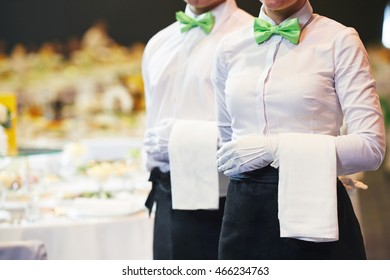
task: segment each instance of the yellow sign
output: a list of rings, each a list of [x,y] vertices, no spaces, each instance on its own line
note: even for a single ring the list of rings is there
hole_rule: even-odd
[[[18,153],[17,144],[16,125],[17,127],[17,99],[15,95],[10,93],[0,93],[0,104],[4,105],[7,108],[8,112],[9,120],[8,120],[3,124],[2,124],[5,130],[8,140],[8,150],[7,155],[15,155]]]

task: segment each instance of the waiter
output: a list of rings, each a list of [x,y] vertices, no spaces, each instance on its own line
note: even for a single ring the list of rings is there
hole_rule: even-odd
[[[215,100],[211,79],[213,55],[222,36],[251,22],[254,18],[237,7],[235,0],[184,0],[187,4],[185,11],[176,13],[177,21],[159,32],[147,43],[143,58],[143,76],[145,87],[147,126],[144,143],[144,151],[147,169],[151,171],[150,180],[153,186],[145,205],[151,210],[156,202],[153,249],[154,259],[218,259],[218,243],[225,199],[227,183],[217,171],[216,158],[218,139],[218,133],[215,121]]]

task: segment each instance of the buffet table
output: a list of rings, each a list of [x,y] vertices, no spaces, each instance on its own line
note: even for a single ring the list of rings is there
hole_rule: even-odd
[[[139,178],[139,183],[132,181],[132,188],[124,187],[123,179],[114,179],[105,186],[104,195],[111,197],[99,197],[95,182],[87,178],[79,178],[69,182],[58,183],[41,191],[40,197],[33,206],[26,193],[16,194],[8,193],[8,198],[4,204],[4,209],[11,215],[6,218],[0,216],[0,242],[27,240],[41,240],[46,247],[49,259],[58,260],[99,260],[108,259],[115,260],[152,259],[153,218],[149,216],[144,205],[148,191],[140,182],[144,179]]]
[[[37,154],[28,151],[29,155],[21,155],[7,160],[3,158],[0,170],[0,179],[2,195],[6,189],[5,199],[0,210],[0,242],[28,240],[41,240],[47,249],[48,259],[57,260],[129,260],[152,259],[153,218],[149,216],[144,205],[150,186],[147,172],[140,167],[139,156],[139,140],[121,138],[119,139],[95,139],[72,145],[69,150],[47,151],[40,150]]]

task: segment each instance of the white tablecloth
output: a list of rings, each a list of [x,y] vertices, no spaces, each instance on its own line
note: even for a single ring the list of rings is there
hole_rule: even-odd
[[[47,250],[49,260],[103,260],[107,259],[116,260],[135,260],[152,259],[153,219],[149,217],[143,205],[147,194],[145,187],[147,183],[147,174],[142,169],[134,172],[125,178],[115,178],[106,183],[105,191],[110,191],[128,194],[123,197],[116,198],[119,204],[111,206],[110,202],[115,202],[115,199],[102,200],[102,204],[96,204],[96,200],[84,201],[77,199],[64,199],[65,194],[72,195],[84,192],[92,192],[97,191],[97,183],[90,178],[76,176],[62,182],[47,183],[41,199],[42,218],[35,222],[20,222],[16,219],[10,222],[0,218],[0,242],[27,240],[42,240]],[[88,149],[88,159],[110,160],[128,157],[129,150],[139,147],[139,140],[123,138],[124,139],[94,139],[83,142]],[[57,174],[59,170],[62,154],[55,154],[51,155],[36,155],[28,158],[30,168],[33,172],[37,169],[45,172]],[[13,160],[7,167],[11,170],[18,170],[23,158]],[[7,200],[12,200],[12,194],[8,193]],[[24,212],[19,205],[18,212]],[[65,213],[55,213],[56,210],[60,210]],[[21,204],[16,201],[17,205]]]
[[[146,212],[142,212],[126,217],[100,218],[88,219],[66,220],[54,221],[50,223],[36,223],[16,225],[0,224],[0,242],[37,239],[43,241],[46,247],[48,255],[48,259],[57,260],[137,260],[152,259],[153,218],[149,218]]]

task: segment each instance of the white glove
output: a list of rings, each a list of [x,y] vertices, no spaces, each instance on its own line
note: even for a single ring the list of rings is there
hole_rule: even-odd
[[[158,122],[155,127],[148,129],[145,134],[144,144],[144,148],[147,154],[153,158],[158,161],[164,161],[168,162],[169,160],[168,151],[168,147],[169,139],[173,126],[176,120],[172,118],[165,118]]]
[[[277,148],[278,139],[277,135],[269,136],[265,136],[253,134],[226,143],[217,151],[217,160],[218,170],[228,176],[230,176],[262,168],[273,162],[278,163]]]

